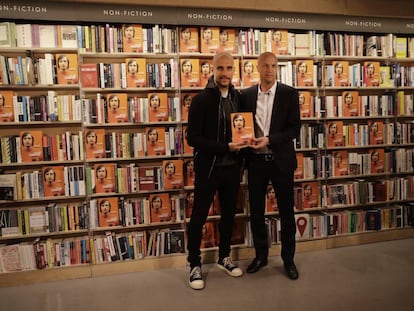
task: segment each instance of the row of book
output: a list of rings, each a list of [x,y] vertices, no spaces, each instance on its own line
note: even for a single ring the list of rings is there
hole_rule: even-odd
[[[138,260],[145,257],[184,253],[185,247],[184,229],[161,229],[163,230],[140,231],[125,233],[106,232],[105,235],[100,235],[92,237],[67,238],[63,239],[58,238],[54,239],[50,238],[34,242],[24,242],[16,244],[4,245],[0,245],[0,273],[6,273],[24,271],[48,269],[73,266],[96,264],[108,262],[131,260]]]
[[[8,35],[0,42],[1,47],[46,47],[79,48],[88,52],[95,52],[160,53],[192,52],[211,53],[225,51],[247,55],[257,55],[268,50],[280,55],[322,55],[351,56],[410,57],[414,54],[414,43],[412,38],[391,34],[381,35],[367,35],[309,31],[289,31],[285,29],[274,29],[264,30],[251,28],[243,29],[216,27],[183,26],[179,27],[166,27],[159,25],[126,24],[112,25],[108,24],[96,25],[58,25],[22,24],[11,22],[3,22],[2,27]]]
[[[169,97],[168,93],[160,92],[148,92],[146,98],[134,96],[130,96],[126,93],[111,93],[105,94],[97,93],[95,98],[82,99],[83,112],[85,110],[84,121],[88,124],[104,124],[125,123],[174,122],[187,121],[188,115],[188,107],[184,106],[184,101],[182,101],[183,109],[181,109],[180,101],[180,97]]]
[[[378,119],[372,119],[368,120],[362,118],[359,123],[353,123],[354,121],[345,122],[341,120],[335,121],[330,120],[325,124],[302,124],[299,135],[293,140],[298,151],[307,149],[318,148],[354,147],[359,146],[368,146],[391,145],[396,143],[396,127],[394,123],[388,123]],[[411,141],[411,134],[407,136],[408,133],[406,131],[411,129],[410,123],[404,123],[408,126],[398,126],[398,130],[406,130],[404,134],[400,131],[398,136],[400,141]],[[404,140],[400,138],[405,138]]]
[[[0,138],[1,153],[0,154],[0,162],[5,164],[12,163],[26,163],[44,161],[59,161],[93,159],[105,158],[122,159],[128,159],[152,156],[166,156],[186,154],[191,155],[193,150],[187,143],[183,136],[183,129],[180,127],[147,127],[144,132],[130,132],[106,131],[103,129],[93,129],[73,133],[68,131],[62,134],[50,135],[43,135],[43,131],[39,130],[22,131],[19,135],[4,136]],[[187,128],[184,127],[184,134]]]
[[[361,210],[350,210],[328,213],[317,214],[301,213],[295,215],[296,225],[296,240],[307,240],[321,238],[329,236],[335,236],[372,231],[393,229],[414,226],[414,206],[408,203],[385,208]],[[281,234],[280,217],[270,215],[266,217],[266,224],[269,247],[273,244],[279,244],[281,241]],[[250,226],[247,224],[247,246],[253,246],[253,242],[250,231]]]
[[[89,214],[87,205],[85,203],[59,204],[52,202],[44,206],[39,206],[27,208],[18,208],[2,209],[0,212],[2,222],[0,230],[1,236],[20,236],[41,234],[59,232],[75,231],[88,229],[89,220],[88,216]]]

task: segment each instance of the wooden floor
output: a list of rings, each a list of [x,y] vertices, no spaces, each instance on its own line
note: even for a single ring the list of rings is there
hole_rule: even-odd
[[[213,264],[207,264],[202,267],[206,282],[206,288],[201,291],[192,290],[187,282],[188,272],[186,267],[173,268],[106,276],[0,288],[1,310],[47,311],[102,310],[178,310],[183,311],[224,310],[228,311],[237,310],[284,310],[328,311],[371,310],[379,311],[386,310],[412,311],[414,303],[414,238],[375,243],[317,251],[301,252],[297,254],[296,261],[300,274],[299,281],[290,281],[283,273],[280,256],[272,256],[267,267],[253,275],[246,274],[239,278],[229,277]],[[249,260],[239,260],[239,266],[244,269],[249,264]]]

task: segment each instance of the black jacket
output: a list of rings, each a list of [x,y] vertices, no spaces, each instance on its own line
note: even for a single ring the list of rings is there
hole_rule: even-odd
[[[221,96],[220,90],[211,77],[205,89],[196,95],[193,99],[189,111],[187,135],[187,143],[194,148],[194,160],[195,170],[197,174],[205,173],[209,175],[213,168],[217,157],[230,153],[228,142],[220,141],[219,125],[219,114],[222,113]],[[229,88],[228,99],[230,100],[233,112],[238,112],[240,108],[240,94],[231,84]],[[231,132],[227,134],[232,135]]]
[[[297,163],[293,140],[299,135],[301,126],[300,117],[300,112],[298,94],[297,90],[285,84],[279,83],[277,85],[269,133],[269,146],[274,155],[276,163],[282,171],[289,171],[297,169]],[[258,86],[256,85],[242,91],[241,111],[252,112],[255,117],[257,102],[258,90]],[[255,121],[255,129],[258,127]]]

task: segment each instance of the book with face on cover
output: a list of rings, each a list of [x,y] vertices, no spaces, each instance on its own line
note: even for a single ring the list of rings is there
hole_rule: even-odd
[[[43,148],[42,143],[43,135],[42,131],[38,130],[31,130],[29,131],[24,131],[20,132],[20,137],[21,147],[20,145],[21,150],[22,162],[28,162],[43,161]]]
[[[297,86],[302,87],[310,87],[314,86],[314,81],[313,64],[313,60],[296,60],[296,68]]]
[[[319,183],[311,181],[313,182],[309,182],[303,183],[301,184],[302,190],[302,205],[303,209],[314,208],[318,207],[318,184]]]
[[[227,52],[231,54],[236,53],[237,49],[236,48],[236,30],[233,28],[221,28],[219,32],[219,41],[218,45],[217,52]]]
[[[307,91],[302,91],[300,92],[299,93],[299,100],[300,112],[301,118],[309,118],[313,116],[313,104],[311,100],[311,93]]]
[[[198,59],[181,59],[180,62],[180,76],[181,86],[184,87],[196,87],[200,86],[200,76],[199,72],[200,64],[200,60]]]
[[[380,82],[380,63],[375,61],[368,61],[370,62],[365,62],[363,63],[364,73],[364,85],[367,87],[372,87],[379,86]]]
[[[219,27],[201,27],[200,31],[201,45],[201,53],[216,53],[218,49],[219,45],[219,34],[220,32]]]
[[[199,52],[199,32],[198,27],[180,27],[179,30],[180,37],[179,38],[179,48],[180,52]]]
[[[1,90],[0,93],[0,123],[7,122],[13,122],[14,120],[14,107],[13,100],[14,92],[10,90]]]
[[[157,156],[164,155],[166,154],[165,137],[165,128],[157,127],[153,127],[149,128],[146,128],[146,143],[147,151],[146,155],[149,156]]]
[[[232,127],[232,141],[235,143],[247,143],[255,138],[254,129],[253,114],[250,112],[240,112],[236,113],[231,113]]]
[[[183,161],[181,160],[164,160],[162,163],[163,167],[164,189],[166,190],[175,189],[179,189],[183,187],[183,178],[184,180],[183,171]]]
[[[147,97],[148,99],[149,122],[154,122],[167,121],[168,119],[168,97],[167,93],[162,93],[156,92],[158,93],[148,93]]]
[[[88,129],[90,130],[85,130],[85,135],[84,140],[85,144],[86,156],[87,159],[104,158],[106,157],[105,134],[105,130],[103,129]]]
[[[334,81],[333,86],[337,87],[342,86],[349,86],[349,65],[348,61],[337,61],[332,64],[333,66],[333,72],[334,76],[333,83]]]
[[[137,53],[142,53],[143,51],[143,34],[142,25],[138,24],[134,24],[132,25],[130,24],[126,25],[126,24],[122,26],[122,34],[123,34],[122,38],[123,52],[132,53],[130,52]]]
[[[126,93],[111,93],[106,95],[107,108],[108,120],[109,123],[124,123],[129,121],[128,108],[128,99]]]
[[[106,198],[102,198],[98,199],[98,211],[99,227],[106,227],[115,226],[119,225],[120,221],[119,212],[118,202],[118,198],[116,197],[104,197]]]
[[[241,74],[243,87],[246,87],[254,85],[258,83],[260,79],[259,73],[257,69],[258,64],[256,59],[243,59],[242,61]]]
[[[79,80],[78,73],[78,58],[77,54],[66,53],[68,54],[55,54],[56,60],[57,80],[58,84],[77,84]]]
[[[126,60],[127,78],[127,87],[145,87],[147,84],[147,76],[146,59],[144,58],[127,58]]]
[[[287,55],[288,53],[288,31],[286,30],[272,29],[274,30],[269,30],[269,42],[271,47],[271,51],[276,55]]]
[[[65,195],[65,185],[64,166],[49,166],[42,169],[43,179],[44,196],[47,197],[57,196],[61,196]]]
[[[156,223],[160,222],[171,221],[172,219],[172,214],[170,198],[168,193],[158,193],[156,194],[151,194],[149,197],[150,211],[151,219],[151,223]]]
[[[99,163],[94,165],[94,171],[93,169],[95,182],[94,183],[95,187],[93,188],[94,193],[106,193],[115,192],[117,184],[116,175],[116,163]]]
[[[342,115],[345,117],[355,117],[359,116],[359,100],[358,91],[345,91],[343,92],[342,93],[342,102],[343,100],[342,107]]]

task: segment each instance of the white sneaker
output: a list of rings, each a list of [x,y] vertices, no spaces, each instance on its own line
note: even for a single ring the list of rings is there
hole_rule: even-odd
[[[230,257],[226,257],[221,260],[222,261],[219,260],[217,264],[218,267],[223,270],[227,272],[227,274],[233,277],[238,277],[243,275],[243,271],[235,265]]]
[[[196,290],[199,290],[204,288],[204,281],[202,278],[202,274],[201,267],[199,266],[195,266],[190,272],[189,279],[189,283],[190,287]]]

